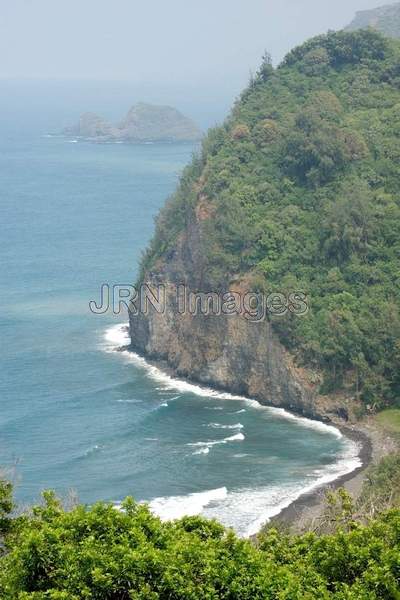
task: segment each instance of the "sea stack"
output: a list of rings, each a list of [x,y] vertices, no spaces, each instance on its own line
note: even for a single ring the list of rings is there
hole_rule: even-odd
[[[67,136],[72,136],[98,142],[116,142],[121,141],[130,143],[161,142],[194,142],[201,139],[202,133],[195,123],[176,109],[169,106],[158,106],[145,103],[139,103],[131,107],[126,116],[119,124],[113,125],[94,113],[86,113],[81,116],[77,125],[65,129],[63,133]]]

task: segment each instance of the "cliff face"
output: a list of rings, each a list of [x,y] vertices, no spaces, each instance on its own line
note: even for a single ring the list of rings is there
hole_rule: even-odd
[[[348,419],[346,404],[318,395],[316,386],[311,381],[315,375],[295,366],[293,358],[283,347],[267,319],[260,322],[251,322],[242,315],[179,314],[177,287],[183,284],[190,291],[210,290],[202,247],[202,229],[211,215],[205,215],[204,204],[201,199],[189,220],[186,230],[180,237],[173,252],[164,259],[159,260],[153,270],[145,275],[143,281],[156,292],[157,286],[165,285],[165,310],[162,314],[149,307],[148,315],[140,310],[130,313],[130,332],[132,348],[150,359],[164,363],[175,375],[258,400],[264,404],[284,408],[305,416],[327,420]],[[229,289],[239,291],[241,284],[237,283]]]
[[[398,136],[400,129],[399,43],[371,30],[322,35],[293,50],[276,70],[267,58],[223,125],[208,132],[200,153],[185,170],[177,190],[158,215],[155,234],[141,264],[141,282],[167,285],[166,313],[130,314],[132,346],[151,358],[165,361],[178,375],[220,387],[310,416],[335,417],[394,404],[400,395],[399,345],[400,333],[398,261],[400,250],[400,177]],[[194,292],[280,293],[288,298],[291,292],[305,291],[310,309],[305,316],[290,314],[254,322],[241,313],[214,316],[178,310],[175,290],[181,283]]]
[[[393,38],[400,38],[400,3],[396,3],[383,6],[375,9],[362,11],[357,12],[354,19],[346,29],[349,31],[354,31],[358,29],[371,27]]]

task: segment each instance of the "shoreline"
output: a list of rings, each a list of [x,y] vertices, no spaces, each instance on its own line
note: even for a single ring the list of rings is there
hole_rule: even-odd
[[[289,528],[296,533],[303,533],[309,530],[322,514],[326,506],[325,501],[325,495],[328,490],[334,491],[343,487],[355,500],[359,497],[363,487],[365,472],[370,465],[376,464],[384,457],[398,449],[398,445],[395,439],[374,424],[370,417],[351,426],[336,423],[336,427],[349,439],[361,444],[359,456],[362,463],[360,467],[349,473],[339,477],[330,483],[323,485],[308,493],[302,495],[268,522],[268,524],[278,524]]]
[[[356,499],[361,492],[364,480],[364,473],[371,464],[378,462],[381,458],[395,449],[394,442],[381,431],[372,426],[368,421],[361,421],[355,424],[331,420],[328,424],[322,416],[306,417],[306,418],[335,427],[349,440],[355,442],[359,445],[358,456],[361,462],[360,466],[348,473],[341,475],[329,483],[323,483],[311,491],[302,493],[299,497],[262,525],[258,533],[249,537],[254,539],[266,525],[275,523],[294,528],[297,532],[303,531],[322,514],[325,507],[324,501],[327,490],[336,490],[343,487]],[[149,358],[139,352],[131,343],[130,344],[117,348],[118,351],[128,351],[142,358],[151,366],[155,367],[172,378],[177,378],[176,373],[165,361]],[[178,378],[190,384],[197,385],[234,395],[234,392],[224,389],[217,385],[203,383],[186,378]],[[296,417],[304,418],[304,415],[295,412],[282,407],[286,411]]]
[[[270,519],[266,525],[277,524],[296,528],[296,532],[301,532],[305,530],[308,524],[310,524],[321,516],[325,507],[324,501],[326,493],[330,490],[334,491],[340,488],[345,488],[353,497],[357,497],[361,491],[364,479],[364,472],[375,460],[374,442],[371,436],[365,431],[364,427],[343,425],[335,423],[335,425],[347,439],[357,443],[360,447],[358,455],[361,461],[361,465],[349,473],[340,476],[333,481],[322,485],[309,492],[306,492],[300,496],[278,514]]]

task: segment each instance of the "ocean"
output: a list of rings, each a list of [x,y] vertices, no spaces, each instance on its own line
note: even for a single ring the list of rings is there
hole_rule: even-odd
[[[35,120],[21,101],[8,104],[0,119],[0,206],[2,230],[0,241],[1,274],[0,285],[0,465],[13,474],[16,498],[22,504],[37,502],[43,489],[53,489],[64,498],[73,490],[84,504],[102,500],[118,504],[128,495],[150,504],[150,508],[164,520],[197,513],[218,520],[245,536],[256,532],[262,524],[303,493],[356,468],[360,464],[355,443],[346,440],[335,428],[313,421],[298,418],[282,410],[264,407],[252,399],[234,396],[173,379],[133,353],[116,351],[127,342],[126,315],[95,315],[89,311],[89,301],[98,299],[102,283],[127,284],[134,282],[140,257],[152,234],[155,216],[176,185],[180,173],[196,148],[189,144],[90,144],[48,135],[67,115],[67,105],[56,115],[40,115],[40,103],[35,103]]]

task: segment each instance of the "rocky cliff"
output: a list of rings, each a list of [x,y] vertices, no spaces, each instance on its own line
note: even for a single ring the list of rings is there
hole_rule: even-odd
[[[352,418],[354,414],[397,403],[400,391],[399,346],[400,333],[398,259],[400,251],[400,176],[398,134],[400,130],[399,43],[371,30],[322,35],[293,50],[276,70],[267,57],[222,127],[211,130],[204,140],[201,152],[183,174],[177,190],[157,217],[156,231],[142,262],[140,281],[167,286],[166,312],[130,313],[131,346],[152,359],[164,361],[177,375],[216,386],[309,416]],[[250,320],[244,311],[214,315],[180,309],[175,290],[181,283],[194,292],[276,294],[289,298],[291,292],[304,291],[309,299],[309,312],[301,316],[289,310],[279,316],[269,311],[266,319]]]
[[[352,31],[363,28],[371,27],[391,37],[400,38],[400,3],[386,5],[375,9],[361,11],[357,12],[354,19],[347,28],[347,30]]]
[[[181,309],[178,288],[183,285],[187,293],[215,289],[207,274],[207,268],[202,246],[202,231],[213,214],[208,211],[205,199],[199,196],[197,206],[189,218],[186,229],[179,237],[173,250],[155,264],[153,269],[144,274],[142,281],[159,299],[161,286],[165,289],[165,311],[159,312],[150,305],[136,304],[136,310],[130,312],[130,333],[132,349],[156,362],[179,377],[258,400],[267,405],[285,408],[298,414],[327,421],[348,420],[349,416],[348,402],[319,395],[318,390],[319,377],[316,373],[297,367],[292,355],[283,347],[268,318],[257,322],[248,319],[243,314],[208,314]],[[238,280],[230,283],[226,289],[242,296],[247,291],[246,282]]]
[[[119,124],[113,125],[98,115],[91,113],[86,113],[81,116],[77,125],[64,129],[64,135],[78,137],[94,141],[101,142],[120,141],[133,143],[148,142],[191,142],[199,140],[202,134],[194,122],[174,108],[167,106],[157,106],[144,103],[138,103],[131,108],[126,116]]]

